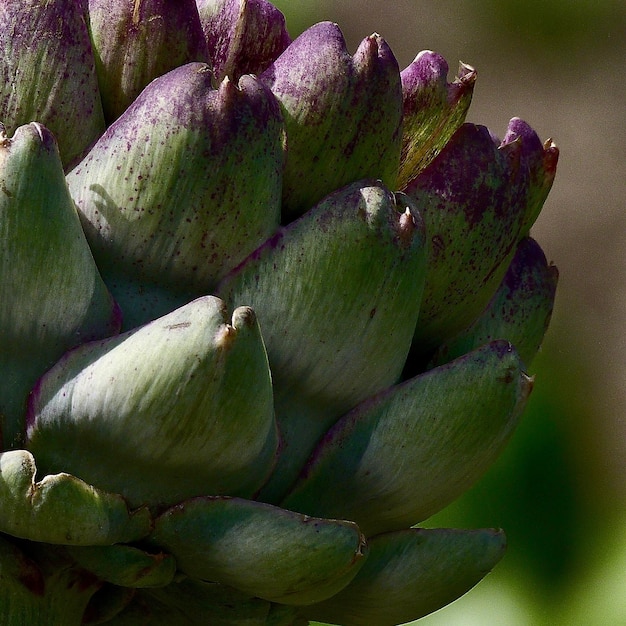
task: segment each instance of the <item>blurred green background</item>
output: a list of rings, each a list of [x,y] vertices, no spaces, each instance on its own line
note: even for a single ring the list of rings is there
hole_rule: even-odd
[[[504,561],[480,585],[458,601],[419,622],[422,626],[616,626],[626,623],[626,107],[626,83],[619,74],[626,59],[626,4],[621,0],[475,0],[466,3],[447,0],[314,0],[279,0],[274,3],[285,13],[292,38],[317,21],[327,19],[340,23],[352,53],[363,37],[377,31],[389,42],[403,69],[421,49],[433,49],[447,57],[453,75],[460,59],[478,69],[478,80],[468,121],[487,125],[496,135],[503,136],[510,117],[518,116],[530,123],[544,140],[551,136],[562,151],[556,183],[532,234],[561,272],[552,327],[531,370],[536,376],[535,390],[524,419],[507,451],[477,486],[427,524],[433,526],[504,527],[510,544]]]

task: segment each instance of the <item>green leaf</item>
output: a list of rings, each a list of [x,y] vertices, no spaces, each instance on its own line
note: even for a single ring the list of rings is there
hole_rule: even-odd
[[[44,376],[30,398],[29,445],[46,471],[68,471],[95,485],[125,495],[133,505],[152,504],[173,504],[195,495],[214,494],[251,495],[263,483],[273,466],[277,444],[270,374],[266,354],[253,310],[246,307],[237,308],[228,324],[223,302],[207,295],[143,327],[111,339],[84,345],[71,352]]]
[[[0,453],[0,531],[18,537],[46,543],[70,545],[107,545],[119,542],[134,541],[146,536],[150,530],[151,518],[146,508],[129,513],[126,501],[119,495],[102,491],[69,474],[48,475],[39,481],[34,480],[37,470],[33,455],[24,449]]]
[[[365,402],[343,417],[324,437],[309,460],[292,491],[281,503],[283,507],[311,515],[354,520],[368,537],[383,532],[405,528],[425,519],[447,505],[473,484],[492,463],[504,447],[517,423],[531,389],[531,381],[524,373],[518,356],[510,344],[499,340],[450,363],[402,383]]]
[[[355,578],[345,589],[326,601],[303,609],[303,613],[309,618],[345,626],[393,626],[417,619],[437,610],[461,596],[482,579],[501,560],[505,550],[505,539],[503,531],[488,530],[426,529],[409,529],[380,535],[369,540],[370,552],[367,560]]]
[[[150,541],[173,554],[181,571],[193,577],[225,584],[260,598],[284,604],[295,605],[309,604],[332,596],[349,583],[365,560],[367,549],[364,539],[357,526],[351,522],[312,518],[263,503],[233,498],[194,498],[170,509],[157,519]]]

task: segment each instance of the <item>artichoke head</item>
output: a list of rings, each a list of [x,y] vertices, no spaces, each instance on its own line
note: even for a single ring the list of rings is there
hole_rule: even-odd
[[[527,371],[550,321],[558,274],[529,233],[554,180],[559,151],[550,139],[544,144],[524,120],[512,119],[502,141],[483,126],[465,123],[477,72],[465,63],[450,83],[446,60],[427,49],[402,71],[384,38],[373,33],[351,55],[338,25],[322,21],[292,40],[282,14],[266,0],[7,0],[0,12],[0,411],[0,622],[10,624],[191,624],[296,626],[315,620],[348,626],[392,626],[425,616],[468,591],[502,558],[506,543],[502,530],[433,529],[417,526],[472,486],[503,450],[522,414],[534,381]]]

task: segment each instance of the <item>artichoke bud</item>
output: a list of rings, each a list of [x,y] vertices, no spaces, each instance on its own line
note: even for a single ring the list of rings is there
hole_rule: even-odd
[[[80,157],[104,130],[105,125],[87,25],[87,0],[3,0],[0,16],[0,118],[11,135],[19,126],[36,120],[48,127],[57,138],[62,161],[66,166]]]
[[[379,183],[363,181],[348,186],[329,196],[299,219],[285,227],[254,253],[222,283],[218,292],[225,301],[250,303],[258,315],[272,369],[277,416],[283,437],[282,461],[290,463],[289,469],[280,464],[274,478],[288,485],[319,437],[338,417],[364,399],[398,380],[409,349],[419,309],[426,257],[425,234],[421,218],[404,194],[394,195]]]
[[[71,475],[64,473],[44,476],[39,482],[35,480],[37,469],[33,455],[28,450],[14,450],[0,453],[0,531],[18,537],[51,544],[74,545],[108,545],[119,542],[136,541],[149,534],[151,520],[148,510],[144,508],[129,513],[126,501],[119,495],[100,490]]]
[[[436,366],[454,359],[492,340],[506,338],[514,345],[524,363],[529,366],[538,350],[550,322],[558,279],[558,271],[554,265],[548,265],[544,254],[539,245],[531,238],[525,238],[520,243],[502,282],[483,313],[465,330],[439,347],[432,358],[430,366]]]
[[[263,483],[273,467],[277,445],[270,375],[267,358],[254,313],[247,306],[235,310],[230,325],[226,322],[223,302],[207,295],[139,329],[108,340],[86,344],[69,353],[41,379],[30,397],[28,444],[45,471],[69,471],[95,485],[124,495],[134,506],[172,504],[190,497],[205,494],[251,495]],[[235,439],[244,445],[231,446]]]
[[[283,507],[306,514],[354,520],[368,537],[379,533],[411,526],[441,510],[477,481],[500,453],[516,425],[531,390],[531,381],[523,372],[519,357],[510,344],[498,340],[448,364],[432,370],[389,389],[360,405],[340,419],[321,440],[305,466],[296,484],[281,503]]]
[[[284,51],[291,41],[287,31],[284,16],[277,8],[265,0],[197,0],[198,9],[202,26],[207,42],[216,78],[220,81],[227,75],[236,81],[242,74],[260,74]]]
[[[442,56],[434,52],[427,50],[419,53],[411,64],[401,72],[403,99],[403,137],[400,170],[396,187],[401,189],[431,162],[435,156],[439,153],[464,121],[470,104],[476,79],[476,71],[470,66],[460,63],[458,75],[452,83],[447,83],[448,65]]]
[[[413,200],[423,215],[431,242],[429,264],[422,306],[414,340],[414,352],[418,355],[428,354],[431,350],[467,327],[487,305],[501,281],[519,240],[526,217],[526,203],[530,177],[522,159],[523,146],[519,140],[498,145],[486,127],[464,123],[427,168],[409,183],[405,191]]]
[[[348,624],[352,626],[393,626],[417,619],[439,609],[465,593],[483,578],[503,557],[507,545],[503,531],[487,529],[471,530],[414,528],[376,536],[369,540],[369,554],[365,563],[351,583],[335,596],[303,611],[309,618],[333,624]]]
[[[152,80],[179,66],[195,61],[205,63],[209,62],[208,48],[202,29],[195,0],[89,0],[89,27],[95,55],[95,61],[105,117],[109,125],[120,116]]]
[[[0,0],[0,622],[14,624],[180,624],[304,626],[313,618],[354,626],[391,626],[437,609],[468,589],[503,556],[502,532],[410,529],[444,507],[477,481],[501,452],[517,423],[533,384],[524,371],[540,344],[552,310],[557,274],[528,233],[553,183],[559,150],[515,117],[501,142],[485,127],[464,123],[477,73],[464,63],[448,83],[448,65],[439,54],[423,50],[402,73],[386,41],[374,33],[350,53],[338,25],[322,21],[291,42],[282,12],[263,0]]]
[[[217,90],[211,89],[211,75],[206,64],[187,64],[150,83],[133,105],[111,126],[80,163],[66,178],[82,217],[85,231],[107,283],[134,326],[150,320],[150,308],[142,305],[145,281],[178,294],[185,301],[210,292],[218,280],[279,228],[283,129],[279,107],[269,90],[253,77],[243,76],[237,85],[226,78]]]
[[[395,185],[399,164],[401,144],[402,98],[400,74],[396,59],[385,41],[375,34],[363,40],[353,58],[348,52],[343,35],[336,24],[324,22],[311,27],[296,39],[261,76],[281,103],[287,132],[287,148],[283,192],[283,220],[288,221],[303,213],[333,191],[347,184],[366,178],[380,179],[392,189]]]
[[[326,599],[344,588],[355,576],[367,557],[367,544],[358,527],[353,522],[312,518],[267,504],[236,498],[205,497],[193,499],[169,509],[156,519],[150,541],[173,554],[180,570],[193,578],[218,582],[263,599],[289,605],[306,605]],[[273,541],[268,544],[264,540],[269,534]]]
[[[0,329],[0,413],[2,420],[0,431],[5,447],[14,445],[21,438],[27,395],[39,376],[69,349],[83,342],[117,333],[121,323],[120,312],[103,283],[82,230],[75,208],[67,187],[55,139],[49,130],[36,122],[18,128],[12,139],[6,136],[4,128],[0,124]]]

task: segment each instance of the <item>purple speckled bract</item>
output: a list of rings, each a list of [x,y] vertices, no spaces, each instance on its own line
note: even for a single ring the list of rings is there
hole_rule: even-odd
[[[524,228],[527,233],[539,214],[553,183],[556,172],[556,168],[559,156],[559,149],[549,140],[543,144],[535,131],[525,122],[518,118],[513,118],[510,122],[505,136],[501,145],[517,141],[521,144],[520,154],[521,166],[529,178],[527,189],[525,190],[527,207],[526,212],[526,218]]]
[[[411,64],[401,72],[403,104],[403,133],[402,154],[398,179],[398,187],[402,189],[433,161],[463,122],[470,104],[476,77],[475,69],[461,63],[458,75],[453,82],[447,82],[448,64],[442,56],[434,52],[427,50],[419,53]]]
[[[513,208],[508,205],[509,185],[512,176],[511,165],[514,161],[504,158],[496,146],[488,129],[484,125],[464,124],[458,130],[437,158],[411,182],[405,191],[409,196],[421,190],[441,198],[440,210],[454,212],[460,209],[464,211],[468,224],[475,225],[480,222],[485,211],[493,211],[504,219],[514,214]]]
[[[465,95],[471,95],[476,78],[476,71],[467,65],[461,64],[458,77],[452,82],[447,81],[449,66],[446,60],[438,53],[426,50],[419,53],[411,64],[406,67],[401,73],[405,115],[411,115],[419,111],[427,101],[439,98],[450,106],[457,102]]]
[[[241,14],[240,8],[241,0],[224,0],[219,4],[214,0],[196,0],[200,20],[213,67],[217,77],[222,78],[227,64],[230,51],[231,40]]]
[[[535,131],[524,121],[519,118],[513,118],[510,122],[505,136],[503,140],[502,145],[519,140],[521,144],[521,159],[531,176],[535,185],[550,188],[554,178],[559,154],[558,148],[549,140],[543,143]]]
[[[486,127],[466,123],[459,128],[436,158],[404,190],[416,203],[422,213],[433,242],[430,257],[430,266],[415,342],[425,352],[433,348],[447,336],[454,336],[468,326],[490,300],[502,279],[517,244],[526,233],[536,208],[538,193],[534,189],[527,160],[522,159],[522,141],[500,142]]]
[[[538,290],[545,288],[552,292],[549,299],[552,301],[558,278],[558,271],[556,267],[548,264],[545,254],[537,242],[530,237],[526,237],[521,242],[503,280],[503,285],[507,287],[510,293],[518,291],[524,291],[528,297],[538,297]],[[529,272],[527,268],[541,268],[541,272],[545,271],[550,278],[545,285],[540,285],[539,281],[535,280],[535,274]],[[531,280],[533,284],[521,284]]]
[[[94,57],[87,27],[87,0],[60,0],[44,3],[27,0],[5,0],[0,11],[0,117],[10,134],[19,126],[35,120],[49,127],[57,139],[62,160],[65,165],[79,158],[104,129],[104,121],[94,65]]]
[[[386,82],[388,87],[393,87],[393,80],[399,73],[397,62],[386,42],[378,36],[371,36],[362,41],[353,58],[348,52],[343,34],[337,25],[331,22],[322,22],[313,26],[300,35],[261,77],[281,100],[296,99],[293,103],[283,102],[289,110],[295,109],[295,116],[299,113],[298,107],[303,107],[312,114],[321,114],[327,105],[325,101],[340,100],[346,97],[356,98],[349,89],[360,90],[377,93],[381,88],[381,83]],[[397,93],[392,89],[386,93],[389,99],[396,99]],[[323,97],[320,101],[313,100],[314,93]]]
[[[352,59],[346,48],[345,39],[337,24],[330,22],[321,22],[308,29],[292,42],[283,53],[261,76],[261,80],[270,86],[275,93],[300,100],[307,97],[307,93],[312,90],[323,92],[343,76],[335,76],[336,70],[343,65],[349,65]],[[301,104],[313,104],[308,101]]]
[[[402,86],[405,104],[405,111],[411,111],[420,104],[420,99],[413,97],[427,86],[430,86],[443,92],[448,85],[447,78],[449,67],[445,59],[437,53],[430,51],[423,51],[417,55],[414,61],[405,68],[401,73]]]
[[[303,32],[260,77],[281,103],[287,132],[287,149],[283,193],[283,221],[289,221],[299,216],[331,192],[357,180],[368,178],[380,179],[390,187],[395,187],[400,158],[402,118],[402,90],[398,64],[389,47],[381,37],[373,34],[362,41],[353,57],[348,53],[342,32],[336,24],[322,21]],[[302,185],[302,179],[307,179],[307,185]]]
[[[269,91],[259,82],[249,77],[242,77],[238,86],[226,79],[217,90],[212,88],[212,74],[208,65],[201,63],[190,63],[170,71],[156,80],[138,96],[126,113],[107,129],[97,144],[104,144],[115,137],[125,136],[128,151],[136,151],[138,139],[152,127],[161,127],[165,121],[169,122],[169,130],[175,132],[177,128],[194,129],[202,134],[209,127],[213,133],[212,152],[229,149],[233,134],[241,127],[242,107],[249,109],[248,116],[260,127],[281,118],[279,107]],[[83,165],[75,169],[78,174]],[[88,156],[85,163],[93,157]]]
[[[146,121],[150,122],[148,112],[151,107],[155,110],[155,116],[152,121],[154,126],[161,122],[159,108],[167,109],[169,115],[175,121],[182,125],[201,126],[204,122],[206,103],[209,98],[217,96],[212,87],[212,77],[209,65],[201,63],[190,63],[171,71],[158,78],[151,89],[144,90],[133,103],[129,109],[133,112],[144,110],[142,117],[137,122],[143,125]],[[133,120],[133,115],[128,115],[118,121],[117,125],[128,124],[128,120]],[[154,97],[156,91],[161,96],[157,102]],[[107,130],[107,134],[116,126],[115,124]]]
[[[144,0],[138,3],[115,0],[89,0],[89,17],[90,29],[97,60],[98,78],[102,94],[104,111],[108,124],[119,117],[150,81],[187,62],[209,62],[209,54],[195,0]]]
[[[241,76],[238,85],[226,77],[217,89],[212,88],[212,74],[207,64],[191,63],[175,69],[152,82],[118,120],[112,124],[82,162],[67,178],[97,260],[107,265],[103,271],[129,272],[133,279],[167,282],[176,289],[185,288],[197,295],[208,292],[216,282],[270,236],[278,228],[283,155],[282,144],[283,124],[279,104],[266,86],[252,76]]]
[[[519,421],[533,384],[526,369],[539,349],[552,313],[558,273],[528,233],[551,188],[560,152],[520,118],[511,119],[502,138],[485,126],[466,122],[478,72],[461,61],[454,75],[442,54],[424,49],[402,71],[387,41],[375,32],[349,47],[340,27],[332,21],[317,22],[292,41],[282,13],[268,0],[0,0],[0,292],[0,489],[0,538],[8,566],[20,568],[21,596],[8,609],[0,599],[0,623],[37,616],[47,623],[75,623],[171,612],[173,619],[338,624],[402,624],[419,618],[466,592],[503,557],[504,532],[415,528],[469,489],[495,461]],[[69,566],[85,590],[53,584]],[[41,566],[41,577],[20,560],[22,548]]]
[[[399,68],[397,60],[391,49],[385,40],[381,37],[375,34],[363,39],[356,51],[353,58],[353,63],[357,68],[361,68],[364,73],[370,72],[375,86],[378,79],[377,73],[392,72],[395,79],[396,71],[399,73]],[[396,94],[389,94],[393,97]]]
[[[16,46],[26,46],[32,44],[35,34],[44,32],[53,33],[63,37],[63,44],[69,48],[78,45],[82,46],[84,42],[83,38],[86,33],[86,24],[81,28],[75,29],[76,23],[73,19],[75,14],[86,16],[88,9],[88,0],[60,0],[45,3],[42,12],[37,15],[37,24],[33,25],[33,15],[29,10],[25,10],[25,5],[30,5],[34,8],[39,9],[42,2],[30,0],[3,0],[3,9],[0,13],[0,32],[5,33],[10,32]]]
[[[543,155],[544,146],[537,134],[526,122],[519,118],[513,118],[509,123],[506,133],[502,141],[502,144],[510,143],[520,138],[522,143],[522,159],[531,159],[537,155]]]
[[[243,74],[261,74],[287,47],[292,42],[287,32],[283,14],[266,0],[224,0],[220,3],[210,0],[197,0],[200,18],[209,49],[216,77],[219,81],[228,74],[234,81]]]

